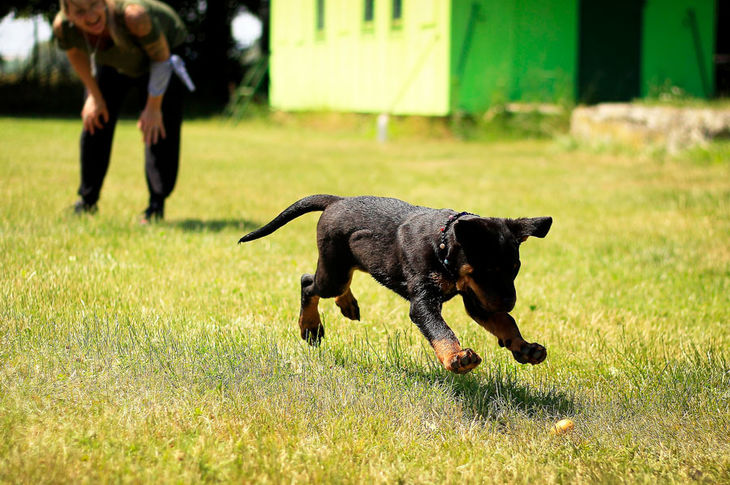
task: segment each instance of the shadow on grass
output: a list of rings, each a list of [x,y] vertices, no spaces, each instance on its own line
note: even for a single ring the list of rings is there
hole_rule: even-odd
[[[463,376],[452,375],[437,371],[417,373],[418,377],[450,389],[459,400],[474,414],[485,418],[498,419],[506,413],[517,411],[531,417],[560,417],[575,414],[576,408],[575,399],[571,393],[561,389],[532,384],[520,379],[514,369],[494,363],[494,367],[485,373],[474,373]]]
[[[241,231],[242,233],[251,231],[261,226],[260,224],[249,220],[233,219],[218,219],[210,220],[188,219],[176,221],[170,221],[169,224],[173,227],[181,230],[185,232],[219,232],[230,229],[235,229]]]
[[[499,360],[484,362],[475,370],[465,375],[456,375],[445,370],[430,354],[430,350],[424,346],[423,353],[417,356],[403,350],[400,334],[396,333],[394,337],[389,338],[385,352],[380,352],[365,339],[353,342],[350,350],[331,350],[337,363],[345,367],[354,365],[366,372],[378,372],[378,369],[399,369],[412,381],[425,383],[448,391],[464,406],[464,410],[472,415],[487,419],[498,420],[504,416],[515,412],[537,418],[552,418],[575,414],[577,406],[575,396],[571,390],[546,383],[527,379],[514,364]],[[411,344],[409,337],[403,337]]]

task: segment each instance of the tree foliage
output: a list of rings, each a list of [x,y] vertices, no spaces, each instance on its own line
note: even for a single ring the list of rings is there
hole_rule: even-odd
[[[0,5],[0,18],[3,18],[10,13],[14,13],[18,16],[24,16],[40,14],[50,17],[52,12],[54,13],[58,10],[59,6],[58,0],[4,0]]]

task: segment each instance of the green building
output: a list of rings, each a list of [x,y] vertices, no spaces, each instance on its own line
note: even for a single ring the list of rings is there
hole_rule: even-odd
[[[270,100],[273,107],[284,110],[319,110],[420,115],[445,115],[456,112],[480,113],[495,104],[507,102],[588,103],[603,101],[622,101],[647,96],[658,89],[675,86],[696,97],[706,98],[714,96],[716,45],[720,45],[717,29],[718,8],[715,0],[271,0],[270,75]]]

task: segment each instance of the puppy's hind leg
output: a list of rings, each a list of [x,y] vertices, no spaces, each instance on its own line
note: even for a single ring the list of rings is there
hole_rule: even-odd
[[[301,305],[300,314],[298,322],[300,329],[301,338],[308,342],[311,345],[316,346],[324,336],[324,326],[322,325],[318,310],[318,305],[320,297],[315,290],[315,280],[313,275],[309,274],[304,274],[301,278]]]
[[[349,319],[359,321],[360,319],[360,311],[358,303],[351,291],[350,285],[351,283],[352,273],[351,271],[345,290],[335,297],[335,302],[345,317]]]
[[[353,270],[352,268],[334,268],[334,265],[320,259],[315,275],[304,274],[301,279],[301,308],[299,320],[299,324],[302,338],[312,345],[317,345],[325,334],[318,310],[318,305],[320,298],[328,298],[335,297],[335,302],[340,308],[344,316],[353,320],[360,320],[359,306],[349,287]]]

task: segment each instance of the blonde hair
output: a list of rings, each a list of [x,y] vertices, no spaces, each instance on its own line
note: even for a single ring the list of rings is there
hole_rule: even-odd
[[[68,16],[67,0],[59,0],[60,11],[64,13],[64,15]],[[113,10],[113,6],[114,8],[116,2],[113,0],[103,0],[107,7],[111,7]]]
[[[101,0],[104,2],[106,9],[106,22],[109,33],[115,45],[124,46],[128,46],[130,41],[120,32],[118,23],[115,17],[117,14],[117,0]],[[67,4],[68,0],[59,0],[60,10],[68,20],[68,9]]]

